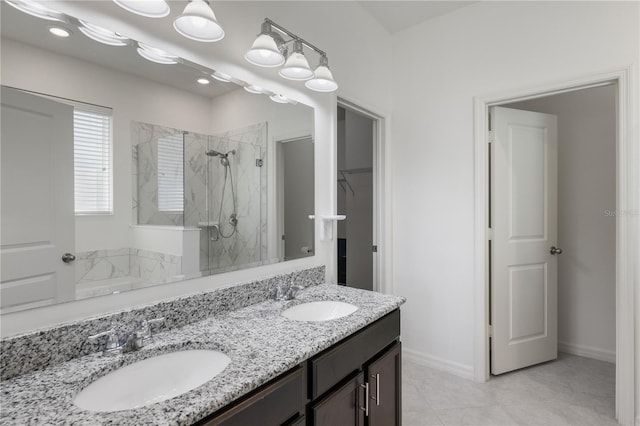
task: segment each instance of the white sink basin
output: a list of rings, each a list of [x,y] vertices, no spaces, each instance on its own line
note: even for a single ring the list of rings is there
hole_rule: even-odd
[[[75,405],[86,410],[97,412],[110,412],[137,408],[163,401],[178,396],[195,388],[210,380],[223,371],[230,362],[230,358],[221,352],[210,350],[185,350],[157,356],[120,368],[96,380],[78,394],[73,401]]]
[[[290,319],[300,321],[326,321],[341,318],[351,314],[359,308],[348,303],[337,301],[316,301],[300,304],[289,308],[282,312],[283,316]]]

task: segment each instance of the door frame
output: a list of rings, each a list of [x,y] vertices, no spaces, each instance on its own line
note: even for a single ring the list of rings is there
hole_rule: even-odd
[[[622,425],[633,425],[635,420],[635,377],[636,310],[637,262],[639,252],[638,215],[640,201],[636,194],[640,187],[638,169],[640,165],[638,135],[633,128],[637,126],[638,100],[634,69],[631,67],[597,75],[532,88],[518,89],[491,95],[474,97],[474,317],[475,321],[474,364],[474,379],[484,383],[490,377],[489,358],[489,260],[487,244],[490,231],[487,226],[489,200],[488,133],[489,107],[610,84],[617,83],[616,112],[616,210],[621,213],[616,220],[616,391],[615,395],[616,417]]]
[[[373,256],[373,291],[392,294],[393,290],[391,276],[390,255],[391,251],[390,247],[391,241],[387,226],[390,220],[385,208],[387,204],[386,189],[389,185],[387,181],[389,173],[386,165],[387,157],[385,116],[371,111],[343,98],[338,97],[337,106],[355,112],[368,118],[374,122],[373,139],[373,162],[372,166],[373,172],[373,225],[373,244],[377,246],[377,256]]]

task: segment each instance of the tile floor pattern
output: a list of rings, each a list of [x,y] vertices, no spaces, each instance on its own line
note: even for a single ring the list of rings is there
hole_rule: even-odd
[[[477,383],[417,364],[403,358],[403,426],[491,425],[500,426],[523,425],[549,425],[604,426],[617,424],[614,418],[615,402],[615,365],[587,358],[560,353],[558,360],[494,377],[488,383]]]

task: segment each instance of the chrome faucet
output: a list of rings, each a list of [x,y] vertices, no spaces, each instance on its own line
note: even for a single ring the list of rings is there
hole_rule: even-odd
[[[164,318],[158,318],[150,320],[144,320],[139,329],[119,337],[114,328],[88,337],[89,341],[94,342],[106,336],[105,344],[103,348],[103,355],[114,355],[132,352],[140,349],[153,340],[152,326],[160,324],[164,322]]]
[[[293,300],[297,294],[301,290],[305,288],[302,286],[294,285],[293,282],[285,283],[277,286],[274,299],[278,301],[284,301]]]

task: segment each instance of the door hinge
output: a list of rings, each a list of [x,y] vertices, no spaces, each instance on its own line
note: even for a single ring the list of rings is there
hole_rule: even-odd
[[[488,143],[490,144],[494,142],[494,132],[490,130],[489,132],[488,130],[487,139]]]
[[[262,167],[263,165],[263,159],[257,159],[255,160],[256,164],[256,167]]]
[[[487,240],[489,241],[493,240],[493,229],[491,228],[487,228]]]
[[[377,253],[378,249],[377,245],[373,245],[372,248],[372,252]]]
[[[492,325],[488,325],[488,334],[491,339],[493,336],[493,327]]]

